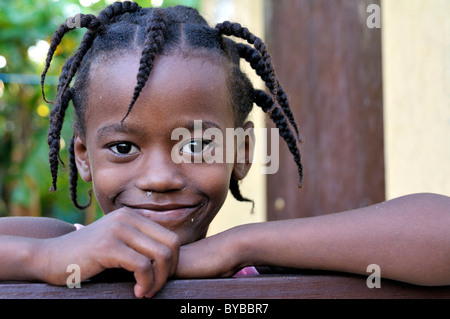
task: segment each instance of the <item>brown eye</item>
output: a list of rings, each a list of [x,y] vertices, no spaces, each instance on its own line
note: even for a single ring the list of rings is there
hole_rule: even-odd
[[[190,154],[197,154],[202,152],[210,145],[212,141],[211,141],[200,139],[196,140],[192,140],[187,143],[183,146],[181,150],[183,153]]]
[[[138,150],[137,147],[130,143],[126,142],[122,142],[111,146],[110,149],[115,153],[123,155],[130,155],[135,153],[139,151]]]

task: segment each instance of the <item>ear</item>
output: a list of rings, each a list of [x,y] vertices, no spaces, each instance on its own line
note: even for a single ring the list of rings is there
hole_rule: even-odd
[[[239,144],[237,145],[236,150],[235,162],[233,167],[233,171],[232,176],[237,180],[242,180],[247,174],[252,164],[253,160],[254,147],[255,143],[254,123],[250,121],[244,124],[243,129],[245,133],[243,138],[237,138]]]
[[[89,158],[85,141],[86,140],[82,138],[76,133],[74,143],[74,149],[76,165],[79,173],[82,179],[86,182],[92,182],[92,177],[90,167]]]

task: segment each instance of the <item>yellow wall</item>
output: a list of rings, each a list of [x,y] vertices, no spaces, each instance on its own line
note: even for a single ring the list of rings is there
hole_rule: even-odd
[[[383,72],[385,128],[386,183],[387,199],[415,192],[434,192],[450,195],[450,15],[450,0],[384,0],[381,5],[382,21]]]
[[[255,205],[254,214],[251,213],[252,205],[249,203],[241,203],[234,199],[230,193],[222,209],[210,225],[209,235],[211,235],[237,225],[254,222],[266,221],[266,185],[265,176],[260,173],[261,164],[255,160],[248,175],[241,184],[241,191],[242,195],[255,201]],[[259,37],[264,38],[264,11],[263,0],[240,1],[236,0],[207,0],[203,2],[203,6],[200,11],[207,21],[213,26],[217,23],[227,20],[234,22],[238,22],[249,28],[249,30]],[[255,133],[258,133],[258,129],[264,127],[264,113],[256,107],[251,114],[249,119],[255,123]],[[244,68],[255,86],[262,88],[262,84],[250,67]],[[256,135],[257,142],[255,147],[258,147],[259,136]],[[245,61],[241,64],[246,65]],[[258,155],[258,149],[256,151]]]

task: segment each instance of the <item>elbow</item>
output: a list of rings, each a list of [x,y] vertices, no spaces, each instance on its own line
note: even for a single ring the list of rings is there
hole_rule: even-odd
[[[414,202],[420,205],[426,205],[435,210],[439,210],[450,214],[450,197],[442,194],[432,193],[416,193],[418,194],[413,194],[405,196],[405,198],[409,198]]]

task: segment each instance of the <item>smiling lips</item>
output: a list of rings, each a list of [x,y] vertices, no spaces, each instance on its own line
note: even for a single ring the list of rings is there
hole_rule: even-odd
[[[149,204],[141,204],[137,205],[124,205],[141,215],[148,218],[157,223],[166,226],[170,226],[172,227],[185,222],[194,218],[194,214],[203,204],[190,205],[182,204],[169,204],[165,205]]]

